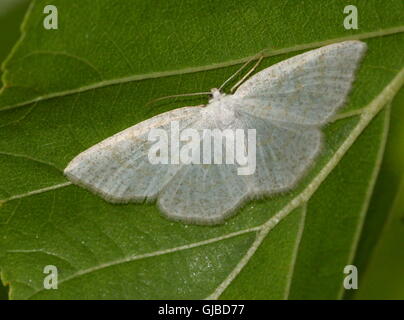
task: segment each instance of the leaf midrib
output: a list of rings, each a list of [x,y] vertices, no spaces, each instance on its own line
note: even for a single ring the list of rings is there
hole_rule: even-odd
[[[11,105],[0,107],[0,112],[19,108],[34,103],[71,95],[88,91],[110,86],[156,78],[160,78],[178,75],[200,72],[223,68],[247,62],[260,56],[267,57],[290,53],[304,50],[311,49],[338,42],[350,40],[360,40],[400,33],[404,32],[404,26],[400,26],[381,30],[353,35],[304,44],[300,44],[295,46],[274,50],[270,48],[263,49],[260,53],[246,57],[209,65],[185,68],[176,70],[149,73],[129,76],[120,78],[101,81],[85,86],[41,96],[36,98]],[[0,96],[7,87],[6,76],[8,70],[4,68],[3,79],[4,86],[0,91]],[[25,37],[25,31],[23,31],[21,38]],[[11,56],[5,60],[10,61]],[[15,51],[15,47],[11,54]]]

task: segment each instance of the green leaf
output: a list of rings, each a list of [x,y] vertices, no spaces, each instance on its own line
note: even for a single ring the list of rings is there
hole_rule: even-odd
[[[385,108],[404,82],[402,1],[391,1],[388,7],[377,1],[329,1],[320,5],[318,1],[257,1],[253,4],[245,1],[187,1],[178,6],[167,0],[150,5],[148,1],[73,1],[53,1],[59,12],[59,30],[45,30],[42,26],[44,1],[34,1],[23,27],[24,34],[5,65],[4,81],[5,87],[0,96],[0,235],[0,264],[2,281],[11,286],[11,299],[76,299],[99,298],[158,299],[207,298],[340,298],[342,294],[343,266],[352,263],[371,194],[383,154],[391,109]],[[80,152],[117,132],[161,112],[186,105],[206,103],[205,98],[167,100],[145,107],[147,102],[158,97],[182,93],[206,91],[221,84],[245,61],[262,51],[266,57],[260,65],[260,70],[305,50],[348,39],[360,39],[367,42],[369,49],[359,71],[348,103],[325,129],[324,150],[309,173],[292,192],[246,204],[236,216],[219,226],[198,226],[169,221],[162,217],[154,204],[112,205],[67,181],[62,172],[67,163]],[[359,10],[359,30],[345,30],[343,8],[354,3]],[[58,290],[46,290],[43,286],[45,265],[56,265],[59,271]]]
[[[404,256],[402,248],[404,241],[404,166],[404,155],[402,151],[404,147],[404,131],[401,121],[404,116],[404,90],[400,89],[392,104],[391,123],[384,157],[377,182],[367,215],[358,249],[358,254],[355,258],[355,263],[361,271],[360,285],[355,294],[349,296],[361,299],[404,299],[404,280],[402,276],[404,268]]]
[[[19,36],[19,26],[23,17],[23,15],[27,8],[28,4],[28,0],[3,0],[0,4],[0,29],[4,31],[7,27],[7,32],[2,32],[1,40],[0,45],[0,64],[6,57],[10,50],[17,40]],[[0,73],[1,76],[1,70]],[[1,82],[0,85],[1,88]]]
[[[28,4],[28,0],[22,0],[18,1],[12,0],[5,0],[0,3],[0,29],[7,29],[7,33],[3,33],[0,44],[0,64],[5,59],[7,55],[10,51],[13,45],[17,41],[19,34],[19,25],[27,8]],[[0,300],[6,300],[8,293],[8,289],[0,284]],[[1,79],[0,81],[0,87],[2,87]],[[0,77],[2,73],[0,69]]]
[[[370,262],[362,279],[362,283],[361,288],[355,296],[358,299],[404,299],[404,281],[402,276],[404,264],[404,255],[402,250],[404,238],[404,214],[404,179],[402,179],[400,187],[395,197],[388,221],[378,243],[370,260]]]

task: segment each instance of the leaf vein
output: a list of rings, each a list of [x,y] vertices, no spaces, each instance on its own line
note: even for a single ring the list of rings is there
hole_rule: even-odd
[[[191,67],[175,70],[164,71],[133,75],[115,79],[105,80],[85,86],[49,94],[15,104],[2,107],[0,111],[8,110],[17,108],[39,101],[47,100],[59,97],[66,96],[82,92],[93,90],[104,87],[111,86],[118,84],[144,80],[199,72],[212,70],[231,66],[246,62],[257,56],[255,54],[251,56],[203,66]],[[314,48],[337,42],[349,40],[358,40],[393,34],[404,32],[404,26],[400,26],[387,29],[360,34],[337,38],[305,44],[301,44],[291,47],[279,49],[264,49],[262,52],[263,57],[269,57]],[[6,83],[0,91],[0,95],[6,86]]]

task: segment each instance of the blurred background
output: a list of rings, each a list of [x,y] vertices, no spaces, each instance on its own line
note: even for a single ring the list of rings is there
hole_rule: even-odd
[[[391,121],[388,141],[383,162],[370,205],[364,227],[366,236],[371,233],[372,237],[362,237],[358,249],[358,254],[354,262],[359,271],[359,289],[346,294],[345,299],[404,299],[404,127],[401,121],[404,117],[404,91],[402,88],[392,103]],[[22,21],[30,0],[0,0],[0,64],[5,60],[20,36],[20,25]],[[0,284],[0,301],[8,298],[8,288]],[[381,213],[388,211],[387,215]]]

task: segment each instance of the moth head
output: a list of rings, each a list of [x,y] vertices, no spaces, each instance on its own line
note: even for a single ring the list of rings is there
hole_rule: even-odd
[[[224,95],[225,97],[225,94],[220,92],[220,90],[216,88],[212,88],[211,91],[211,96],[212,96],[210,100],[208,101],[210,102],[214,102],[220,100]]]

